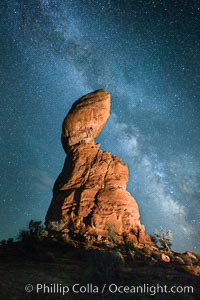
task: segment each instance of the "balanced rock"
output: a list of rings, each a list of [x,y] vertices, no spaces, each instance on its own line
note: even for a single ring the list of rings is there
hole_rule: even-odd
[[[100,133],[106,122],[110,114],[110,94],[104,90],[98,90],[81,98],[73,104],[71,109],[63,122],[62,137],[62,143],[67,155],[62,172],[58,177],[54,185],[53,192],[53,198],[46,216],[46,223],[47,229],[53,222],[60,222],[65,225],[63,227],[63,232],[67,232],[73,238],[79,237],[86,238],[96,237],[98,241],[104,239],[108,239],[112,236],[118,241],[122,241],[123,236],[136,242],[151,244],[151,240],[144,227],[140,222],[140,217],[137,203],[128,191],[126,191],[126,186],[128,179],[128,167],[121,159],[107,151],[101,151],[100,144],[96,144],[94,140]]]
[[[88,143],[98,136],[105,124],[110,114],[110,94],[106,91],[100,90],[82,97],[77,101],[73,105],[70,111],[64,120],[63,124],[62,137],[62,143],[64,148],[67,153],[70,151],[70,147],[84,141]]]

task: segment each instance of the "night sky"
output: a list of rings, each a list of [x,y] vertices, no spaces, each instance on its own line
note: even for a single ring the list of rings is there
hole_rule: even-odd
[[[125,0],[59,0],[1,0],[1,39],[0,43],[1,61],[0,76],[1,104],[1,170],[0,239],[16,236],[19,230],[26,227],[30,219],[43,220],[51,201],[53,183],[63,167],[65,154],[60,141],[62,121],[74,101],[86,93],[102,88],[108,90],[112,96],[111,116],[97,142],[101,142],[101,148],[119,156],[128,164],[130,173],[128,189],[138,202],[142,221],[149,233],[161,227],[172,230],[174,236],[173,249],[177,251],[191,250],[200,253],[200,175],[199,170],[200,128],[200,65],[200,2],[196,0],[140,0],[131,1]]]

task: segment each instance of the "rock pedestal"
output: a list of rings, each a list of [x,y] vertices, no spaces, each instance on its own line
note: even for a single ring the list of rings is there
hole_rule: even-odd
[[[126,235],[128,239],[138,242],[151,244],[150,238],[145,232],[144,226],[140,222],[140,217],[137,203],[128,191],[126,191],[126,186],[128,179],[128,167],[121,159],[107,151],[101,151],[100,144],[96,144],[94,140],[99,134],[104,126],[110,114],[110,94],[104,90],[99,90],[84,96],[75,102],[64,120],[62,130],[62,143],[67,155],[62,172],[58,177],[54,185],[53,192],[53,198],[46,216],[46,224],[47,228],[53,222],[63,222],[63,231],[68,233],[73,238],[80,237],[84,238],[97,237],[98,240],[107,239],[114,236],[116,241],[122,241],[122,236]]]

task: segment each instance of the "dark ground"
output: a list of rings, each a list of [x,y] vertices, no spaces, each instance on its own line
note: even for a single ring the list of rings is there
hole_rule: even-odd
[[[31,243],[24,245],[21,241],[10,245],[0,245],[0,300],[25,299],[97,299],[189,299],[200,299],[200,277],[193,275],[186,270],[184,265],[173,262],[168,263],[151,259],[148,255],[138,251],[131,251],[115,249],[98,249],[94,247],[90,249],[76,248],[69,245],[59,245],[55,243],[43,242],[39,244]],[[153,295],[154,291],[153,288],[145,293],[113,293],[108,291],[110,283],[119,286],[144,286],[146,283],[146,288],[152,286],[165,286],[169,289],[173,286],[191,286],[195,289],[193,293],[165,293]],[[53,292],[53,288],[57,287],[56,291],[60,291],[63,286],[69,286],[69,292],[64,295],[61,293],[46,293],[42,290],[35,291],[37,284],[46,284]],[[93,284],[93,287],[89,286],[89,290],[84,293],[76,293],[72,291],[73,284],[79,284],[87,287],[88,284]],[[24,288],[29,289],[33,288],[33,292],[27,292]],[[102,290],[105,283],[106,285],[104,292]],[[135,253],[134,258],[131,254]],[[94,292],[98,289],[98,293]]]

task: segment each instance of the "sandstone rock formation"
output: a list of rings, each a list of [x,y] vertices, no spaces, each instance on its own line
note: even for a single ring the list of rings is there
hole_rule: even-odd
[[[68,232],[71,237],[82,237],[88,239],[95,236],[99,240],[105,239],[112,235],[116,240],[121,241],[124,234],[136,242],[147,243],[151,243],[150,237],[145,232],[144,226],[140,222],[140,217],[137,203],[126,189],[126,185],[128,180],[128,167],[121,159],[107,151],[103,151],[99,149],[100,145],[95,143],[94,139],[98,136],[105,124],[110,114],[110,94],[104,90],[98,90],[83,97],[74,103],[63,123],[62,134],[62,143],[67,155],[62,172],[58,177],[54,185],[52,202],[47,212],[46,221],[47,228],[53,222],[61,222],[64,224],[63,231]]]

